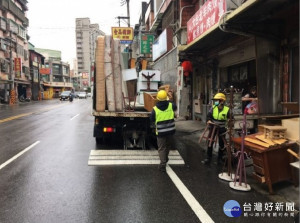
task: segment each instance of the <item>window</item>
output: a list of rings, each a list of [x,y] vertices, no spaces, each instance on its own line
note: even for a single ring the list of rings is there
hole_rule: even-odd
[[[19,33],[18,33],[21,38],[26,39],[26,30],[21,26],[19,26]]]
[[[0,20],[0,28],[5,31],[7,30],[7,24],[6,19],[1,17]]]
[[[25,57],[24,56],[24,49],[22,45],[18,44],[17,45],[17,55]]]
[[[8,50],[7,49],[6,41],[4,39],[0,39],[0,49],[4,51]]]
[[[19,28],[18,24],[11,20],[9,20],[9,30],[16,34],[18,34],[18,30]]]

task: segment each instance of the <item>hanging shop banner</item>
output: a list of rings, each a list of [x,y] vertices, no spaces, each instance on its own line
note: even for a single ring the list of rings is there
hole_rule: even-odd
[[[200,7],[200,8],[187,23],[187,27],[188,37],[187,43],[191,42],[204,33],[210,28],[214,25],[218,23],[220,17],[225,13],[226,7],[226,0],[208,0],[204,5]]]
[[[51,69],[49,68],[40,68],[39,70],[40,74],[45,75],[50,75],[51,73]]]
[[[121,44],[131,44],[133,39],[133,33],[134,35],[133,28],[129,27],[112,27],[112,35],[113,39],[119,39]]]
[[[16,78],[20,78],[21,76],[22,66],[22,62],[21,58],[15,58],[14,60],[15,76]]]
[[[89,73],[87,72],[83,72],[82,75],[82,79],[88,79],[89,77]]]
[[[152,47],[154,40],[154,35],[149,35],[143,34],[141,35],[140,48],[140,53],[143,54],[152,54]]]

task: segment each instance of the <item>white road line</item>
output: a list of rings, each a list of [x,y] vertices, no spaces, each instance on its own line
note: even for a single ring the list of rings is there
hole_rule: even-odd
[[[69,120],[72,120],[81,114],[78,114],[76,115]]]
[[[201,222],[209,223],[214,222],[203,208],[190,192],[182,182],[168,164],[166,168],[167,173],[177,188],[190,206]]]
[[[0,165],[0,170],[15,160],[26,152],[33,148],[35,146],[41,142],[39,141],[38,141],[34,143],[19,153],[10,159],[6,161],[6,162]]]

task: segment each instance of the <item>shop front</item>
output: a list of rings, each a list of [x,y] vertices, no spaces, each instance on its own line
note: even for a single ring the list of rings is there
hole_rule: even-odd
[[[44,89],[42,93],[42,98],[45,100],[53,99],[55,98],[59,98],[59,95],[64,91],[69,90],[69,91],[73,89],[73,85],[72,83],[60,82],[44,82],[43,85],[43,89]]]
[[[195,38],[187,45],[180,48],[179,57],[183,60],[190,60],[193,64],[194,69],[193,82],[193,99],[200,101],[201,109],[193,111],[194,117],[206,121],[206,115],[214,94],[221,91],[226,93],[232,85],[235,90],[233,111],[236,120],[242,120],[243,113],[247,112],[253,132],[259,123],[275,116],[280,119],[280,116],[294,115],[282,106],[284,104],[299,103],[299,85],[295,86],[294,81],[299,82],[299,43],[298,39],[299,27],[299,1],[248,1],[232,12],[225,13],[209,30]],[[262,15],[274,13],[267,18]],[[255,96],[251,95],[252,90],[255,90]]]

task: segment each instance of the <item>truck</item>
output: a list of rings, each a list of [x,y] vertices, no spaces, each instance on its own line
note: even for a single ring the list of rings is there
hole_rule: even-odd
[[[94,128],[93,135],[95,138],[97,144],[105,144],[108,139],[122,139],[123,143],[123,149],[135,148],[144,149],[148,148],[149,142],[155,138],[155,130],[150,121],[150,111],[145,110],[144,106],[136,103],[136,80],[124,81],[122,75],[122,70],[123,70],[120,41],[112,39],[111,35],[106,35],[104,36],[98,36],[96,43],[95,60],[95,69],[93,93],[93,105],[92,114],[94,117]]]

